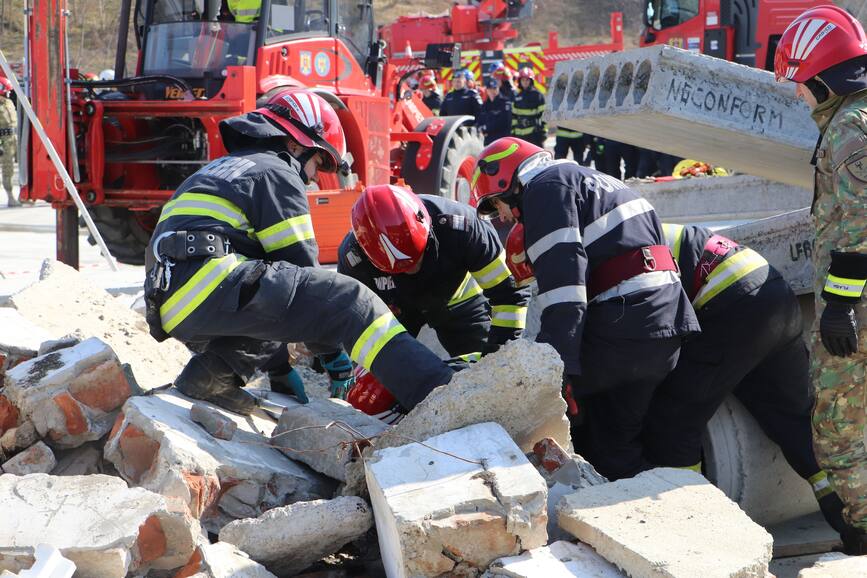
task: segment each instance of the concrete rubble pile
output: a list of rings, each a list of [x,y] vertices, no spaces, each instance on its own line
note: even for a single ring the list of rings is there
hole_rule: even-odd
[[[510,343],[455,376],[451,384],[439,388],[392,428],[338,400],[324,399],[317,391],[308,405],[266,390],[250,390],[285,408],[278,419],[261,411],[245,417],[184,397],[172,389],[152,391],[138,384],[156,382],[145,365],[130,357],[153,346],[148,335],[135,334],[123,350],[113,344],[118,333],[102,329],[90,335],[72,307],[72,320],[54,319],[54,331],[29,330],[0,336],[0,349],[9,360],[0,392],[0,511],[7,522],[0,524],[0,573],[23,576],[45,556],[75,563],[77,576],[89,577],[260,578],[291,576],[331,564],[363,564],[381,558],[387,576],[569,576],[607,578],[627,576],[737,576],[766,578],[771,538],[697,473],[655,469],[632,479],[610,483],[572,450],[561,387],[562,364],[551,346],[523,341]],[[50,292],[42,280],[35,285],[43,298],[63,299],[60,286]],[[79,301],[99,304],[107,312],[113,305],[101,295],[84,295]],[[61,269],[65,282],[79,287],[74,273]],[[20,320],[21,311],[0,308],[0,314]],[[18,294],[9,302],[25,304]]]

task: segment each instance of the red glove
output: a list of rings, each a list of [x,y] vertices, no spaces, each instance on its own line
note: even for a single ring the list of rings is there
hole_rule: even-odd
[[[564,376],[563,388],[562,393],[567,405],[567,412],[569,415],[576,416],[579,414],[579,407],[573,396],[572,391],[571,379],[567,376]]]
[[[396,424],[405,416],[406,412],[398,403],[394,396],[382,385],[376,377],[361,366],[357,366],[355,370],[355,384],[349,392],[346,399],[355,408],[379,419],[390,425]]]

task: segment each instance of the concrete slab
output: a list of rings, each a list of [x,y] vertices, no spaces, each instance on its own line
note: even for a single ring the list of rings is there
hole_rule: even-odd
[[[340,422],[366,438],[373,438],[383,433],[387,427],[383,422],[356,409],[343,400],[328,399],[313,399],[307,404],[301,404],[294,401],[285,402],[287,407],[282,413],[277,427],[272,434],[272,443],[282,448],[283,453],[292,459],[305,463],[315,470],[340,481],[347,481],[346,468],[356,452],[351,442],[357,437],[345,429],[330,424]]]
[[[212,544],[205,542],[198,546],[187,564],[172,577],[175,578],[277,578],[263,566],[252,560],[248,555],[231,544],[224,542],[219,542]]]
[[[35,562],[29,569],[23,570],[18,574],[13,574],[5,570],[0,574],[0,578],[71,578],[76,570],[75,564],[71,561],[63,557],[59,550],[51,546],[44,544],[39,544],[35,550]]]
[[[34,549],[37,544],[47,544],[58,548],[62,555],[76,564],[78,577],[86,578],[122,578],[133,572],[143,575],[150,569],[168,570],[182,566],[192,554],[199,528],[198,523],[187,514],[161,496],[140,488],[128,488],[125,482],[116,477],[102,475],[58,477],[41,474],[22,476],[0,475],[0,507],[6,523],[0,524],[0,570],[17,572],[34,564]]]
[[[581,543],[574,544],[566,541],[557,541],[548,546],[531,550],[518,556],[502,558],[493,562],[484,578],[499,576],[514,578],[626,578],[627,575],[597,553],[588,545]]]
[[[776,83],[772,73],[668,46],[660,45],[556,64],[545,116],[549,123],[688,158],[695,158],[747,173],[807,188],[812,187],[812,168],[809,162],[818,134],[807,107],[796,98],[791,83]]]
[[[296,503],[288,506],[271,509],[255,519],[245,519],[232,522],[223,527],[219,534],[220,540],[234,545],[245,552],[254,560],[264,565],[271,571],[280,576],[296,574],[322,558],[338,551],[346,544],[365,534],[373,526],[373,516],[368,502],[356,497],[339,497],[332,500],[320,500]]]
[[[797,578],[799,572],[803,569],[813,566],[819,558],[823,557],[826,554],[816,554],[786,558],[773,559],[769,565],[769,570],[775,578]]]
[[[482,423],[469,426],[404,446],[377,450],[364,463],[374,512],[382,557],[387,577],[458,575],[484,570],[494,559],[545,545],[547,541],[546,484],[502,427],[494,423]]]
[[[774,539],[773,554],[775,558],[794,557],[820,553],[827,553],[838,547],[842,546],[840,535],[829,526],[820,512],[814,512],[789,521],[767,527]]]
[[[205,527],[214,532],[231,520],[257,516],[268,509],[301,500],[317,499],[330,494],[331,486],[325,479],[302,464],[295,463],[268,445],[268,439],[254,429],[250,420],[227,411],[220,412],[235,422],[237,430],[231,441],[214,438],[190,419],[190,409],[194,402],[174,392],[132,398],[125,404],[105,445],[105,458],[115,466],[120,475],[132,485],[140,486],[163,495],[178,498],[185,503],[196,518],[201,518]]]
[[[149,335],[146,322],[141,316],[124,306],[103,290],[89,281],[73,269],[57,262],[48,262],[41,274],[41,280],[12,296],[10,302],[20,314],[55,337],[78,333],[86,337],[98,337],[110,345],[124,363],[129,363],[138,382],[145,389],[150,389],[173,381],[189,359],[190,351],[173,338],[159,344]]]
[[[837,553],[832,554],[827,554],[819,559],[812,567],[803,569],[798,573],[798,578],[852,578],[860,576],[867,576],[867,557],[861,556],[852,557]]]
[[[71,448],[103,437],[109,432],[119,409],[129,397],[140,391],[135,384],[131,384],[115,353],[109,345],[97,338],[90,338],[77,345],[21,363],[7,373],[4,394],[19,410],[23,417],[32,421],[40,436],[56,448]]]
[[[6,371],[24,361],[31,359],[36,356],[41,343],[46,340],[51,339],[51,335],[41,328],[30,322],[14,309],[6,307],[0,307],[0,386],[2,386]]]
[[[699,474],[685,470],[660,468],[642,473],[635,477],[584,489],[563,498],[558,508],[560,526],[582,541],[591,545],[597,552],[632,576],[679,578],[711,577],[740,578],[765,578],[771,556],[772,538],[764,529],[753,522],[737,506]]]

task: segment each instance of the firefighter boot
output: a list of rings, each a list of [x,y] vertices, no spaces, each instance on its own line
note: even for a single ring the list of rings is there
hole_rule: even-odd
[[[215,353],[207,352],[194,355],[176,379],[174,385],[180,392],[189,397],[207,401],[233,412],[244,415],[250,415],[256,407],[256,397],[243,389],[244,381],[221,359]]]
[[[823,516],[828,524],[837,532],[841,534],[846,530],[846,524],[843,518],[842,513],[844,507],[843,503],[835,492],[832,492],[818,499],[818,503]]]
[[[856,556],[867,555],[867,533],[864,529],[847,526],[841,534],[841,538],[843,545],[842,550],[844,554],[851,556]]]

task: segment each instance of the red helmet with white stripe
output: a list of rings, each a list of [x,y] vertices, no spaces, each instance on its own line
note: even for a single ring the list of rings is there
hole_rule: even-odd
[[[524,226],[520,223],[516,223],[509,232],[506,242],[505,250],[507,267],[513,276],[518,287],[523,287],[530,284],[535,278],[534,270],[526,254],[525,245]]]
[[[435,77],[432,75],[423,75],[420,80],[420,87],[423,89],[436,90],[437,84]]]
[[[392,409],[397,403],[395,398],[381,383],[376,377],[359,364],[354,371],[355,380],[354,385],[347,395],[347,401],[355,408],[369,415],[377,416]]]
[[[287,89],[276,94],[262,107],[254,110],[272,121],[302,146],[317,149],[325,153],[325,162],[321,170],[328,172],[335,172],[342,168],[346,148],[344,132],[336,112],[326,100],[312,91],[300,89]]]
[[[787,80],[803,83],[834,66],[867,53],[867,37],[860,23],[844,9],[831,5],[814,7],[804,12],[791,23],[780,38],[775,52],[775,74],[778,81]]]
[[[486,146],[478,156],[475,169],[471,183],[471,195],[470,204],[477,209],[479,216],[484,217],[491,217],[497,213],[497,209],[491,201],[495,198],[509,196],[515,192],[518,171],[524,161],[539,154],[550,154],[546,150],[524,140],[514,137],[503,137]]]
[[[402,273],[412,270],[420,261],[426,249],[431,225],[429,213],[420,198],[408,189],[391,185],[374,185],[364,189],[352,209],[351,222],[353,232],[361,248],[374,266],[381,271],[392,274]]]
[[[528,67],[523,67],[519,69],[518,75],[519,79],[526,78],[530,78],[528,79],[534,80],[536,75],[534,68],[527,66]]]

